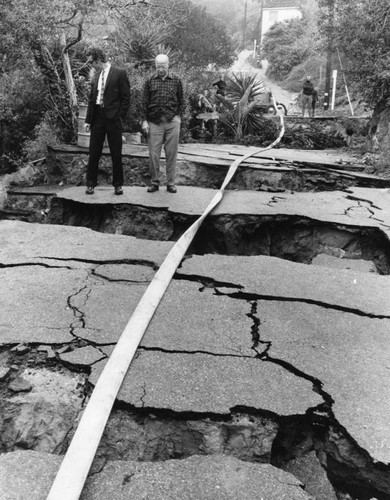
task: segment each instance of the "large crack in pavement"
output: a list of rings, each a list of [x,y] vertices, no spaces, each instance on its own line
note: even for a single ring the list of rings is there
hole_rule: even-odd
[[[359,309],[345,306],[341,306],[336,304],[314,299],[309,299],[305,297],[290,297],[279,295],[258,294],[253,292],[246,292],[242,290],[246,287],[235,283],[219,281],[206,276],[188,274],[182,275],[180,273],[176,273],[174,278],[178,280],[185,280],[197,282],[209,288],[213,288],[217,291],[219,290],[219,294],[228,296],[232,298],[249,301],[265,300],[270,301],[280,301],[301,303],[310,304],[329,309],[350,313],[369,318],[384,319],[390,319],[390,315],[370,313],[363,311]],[[222,288],[239,290],[238,292],[226,293],[222,293],[220,290]]]
[[[233,300],[244,301],[248,306],[247,317],[253,321],[247,336],[252,339],[252,347],[259,362],[277,365],[296,377],[310,382],[313,388],[323,399],[323,403],[309,409],[306,416],[312,427],[319,426],[333,428],[349,445],[353,451],[352,456],[369,458],[371,470],[362,472],[358,464],[345,462],[345,457],[338,461],[336,459],[342,455],[330,440],[321,443],[317,439],[317,445],[327,458],[331,457],[333,461],[322,459],[321,462],[334,482],[340,488],[348,488],[348,482],[352,473],[356,476],[349,490],[355,494],[355,489],[360,487],[376,495],[378,499],[386,498],[381,485],[381,480],[388,487],[386,480],[380,477],[381,468],[384,464],[375,465],[365,450],[349,435],[347,430],[338,422],[333,413],[332,406],[335,400],[324,390],[322,381],[284,360],[271,355],[273,341],[261,338],[262,319],[258,309],[258,301],[281,302],[313,305],[324,309],[348,313],[361,317],[373,319],[390,319],[390,315],[369,313],[359,309],[330,303],[305,297],[284,297],[280,295],[272,295],[245,292],[245,286],[232,282],[225,282],[199,275],[181,275],[179,271],[174,277],[174,281],[181,282],[185,281],[199,283],[199,289],[213,289],[215,297],[228,297]],[[106,274],[101,268],[107,265],[138,265],[131,261],[105,261],[98,264],[87,269],[85,281],[68,296],[67,305],[73,311],[74,319],[70,326],[70,330],[75,339],[95,348],[100,344],[80,336],[80,331],[85,330],[87,326],[85,308],[89,300],[94,286],[104,286],[104,282],[129,286],[139,283],[145,285],[150,280],[118,279]],[[250,359],[250,356],[210,352],[206,350],[188,350],[141,347],[139,352],[197,355],[206,355],[212,357]],[[164,413],[160,408],[151,408],[146,401],[148,395],[147,386],[143,384],[140,399],[142,411],[155,415],[159,423]],[[249,408],[244,405],[238,408],[247,415],[254,413],[270,416],[274,419],[278,418],[276,414],[268,413],[258,408]],[[73,271],[74,267],[36,263],[32,265],[55,269],[61,268]],[[64,359],[60,361],[70,367],[80,369],[80,364]],[[351,471],[340,475],[338,470],[341,466]],[[148,274],[154,268],[155,264],[148,263],[145,267],[149,269]],[[24,267],[32,264],[21,264],[3,267]],[[173,412],[175,419],[184,417],[178,412]],[[209,413],[208,417],[216,418],[217,414]],[[98,360],[90,363],[91,367],[102,360]],[[194,417],[196,413],[192,412],[186,416]],[[228,450],[237,452],[236,446]],[[86,284],[92,278],[96,280],[92,283]],[[73,344],[76,351],[80,345]],[[105,351],[100,349],[101,354],[106,356]],[[69,262],[76,259],[63,259]],[[137,414],[137,408],[131,408]],[[240,432],[247,428],[243,426]],[[265,349],[258,349],[262,345]],[[80,259],[82,263],[88,262]]]
[[[387,498],[387,494],[390,490],[390,466],[376,462],[359,444],[348,431],[337,419],[333,411],[334,398],[324,390],[324,382],[312,375],[306,373],[289,362],[272,356],[272,340],[264,339],[261,335],[262,320],[257,307],[258,303],[255,299],[252,303],[251,312],[247,315],[253,319],[252,331],[253,349],[257,353],[257,358],[265,362],[276,364],[298,377],[302,378],[312,383],[314,391],[321,395],[325,403],[307,411],[313,418],[312,424],[324,426],[330,430],[328,435],[338,434],[341,442],[347,443],[351,451],[347,458],[329,437],[317,446],[323,451],[321,463],[334,484],[343,490],[356,494],[363,492],[371,499],[373,494],[378,498]],[[232,298],[242,299],[246,296],[243,292],[228,294]],[[374,317],[358,311],[358,316]],[[341,310],[350,313],[352,311],[341,308]],[[209,280],[207,286],[212,286]],[[265,349],[259,350],[260,345]],[[278,301],[284,301],[280,297]],[[223,295],[219,290],[218,294]],[[383,475],[386,469],[387,474]]]

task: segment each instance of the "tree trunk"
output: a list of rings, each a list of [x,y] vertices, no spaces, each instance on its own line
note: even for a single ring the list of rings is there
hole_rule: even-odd
[[[62,60],[65,77],[65,82],[67,89],[69,97],[69,107],[71,114],[72,127],[75,132],[77,131],[77,117],[78,103],[76,90],[73,77],[70,63],[69,52],[68,53],[69,47],[66,43],[65,33],[63,31],[61,35],[61,40],[63,48],[62,55]]]

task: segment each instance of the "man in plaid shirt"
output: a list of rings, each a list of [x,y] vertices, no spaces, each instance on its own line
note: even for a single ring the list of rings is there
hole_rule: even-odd
[[[169,72],[169,58],[164,54],[160,54],[155,58],[156,73],[145,82],[143,93],[143,117],[142,130],[148,137],[151,184],[146,191],[155,192],[159,190],[160,180],[160,158],[163,143],[166,157],[167,191],[171,193],[176,193],[175,176],[181,119],[183,107],[183,87],[180,79]]]

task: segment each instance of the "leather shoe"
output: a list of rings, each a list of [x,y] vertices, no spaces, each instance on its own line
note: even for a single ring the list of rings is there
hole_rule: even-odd
[[[155,192],[159,190],[159,186],[155,184],[153,184],[147,188],[147,192],[153,193],[154,192]]]
[[[170,193],[177,193],[177,189],[176,186],[172,185],[168,185],[170,186],[167,186],[167,191]]]
[[[123,195],[123,191],[122,186],[115,186],[115,189],[114,194],[117,195]]]
[[[85,193],[88,195],[90,195],[94,194],[94,187],[90,186],[88,186]]]

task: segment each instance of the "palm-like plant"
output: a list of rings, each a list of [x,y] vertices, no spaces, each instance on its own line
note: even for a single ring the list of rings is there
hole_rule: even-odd
[[[263,121],[262,116],[257,108],[261,95],[266,93],[267,89],[260,78],[255,74],[240,72],[225,76],[226,88],[226,94],[224,98],[220,100],[229,108],[233,111],[236,129],[236,138],[240,140],[245,133],[250,133],[255,134],[262,130]]]

